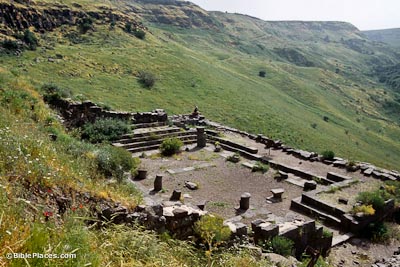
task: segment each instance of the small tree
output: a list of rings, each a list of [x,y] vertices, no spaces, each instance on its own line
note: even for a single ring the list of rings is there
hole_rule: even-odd
[[[38,40],[33,32],[32,32],[28,29],[24,31],[23,40],[28,46],[30,50],[36,50],[36,49],[38,45]]]
[[[146,71],[139,71],[138,76],[139,81],[144,87],[149,88],[153,87],[155,83],[156,79],[154,75],[150,72]]]
[[[223,218],[218,216],[210,215],[205,215],[197,222],[196,222],[194,230],[199,235],[203,242],[207,247],[206,253],[208,260],[208,266],[211,266],[211,258],[213,250],[214,250],[225,241],[229,239],[230,235],[230,231],[228,227],[223,225]]]
[[[88,17],[81,19],[81,20],[78,25],[78,28],[82,34],[84,34],[88,32],[88,31],[93,29],[93,20],[89,17]]]

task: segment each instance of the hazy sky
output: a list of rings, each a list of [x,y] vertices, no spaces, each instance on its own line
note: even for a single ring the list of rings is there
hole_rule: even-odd
[[[350,22],[361,30],[396,28],[400,28],[400,0],[189,0],[210,11],[213,10],[233,12],[251,15],[266,20],[329,20]]]

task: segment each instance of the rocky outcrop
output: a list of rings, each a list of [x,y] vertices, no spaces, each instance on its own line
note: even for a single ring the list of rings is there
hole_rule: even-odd
[[[63,25],[77,25],[83,18],[91,18],[97,22],[105,24],[110,23],[127,22],[131,23],[133,27],[145,29],[143,28],[145,27],[136,21],[135,16],[130,16],[120,13],[116,13],[111,10],[106,10],[86,12],[82,10],[72,8],[68,6],[59,4],[41,5],[26,4],[26,5],[7,3],[0,3],[0,25],[4,25],[0,28],[2,33],[6,35],[11,35],[15,31],[20,31],[33,26],[37,32],[43,32],[50,31]]]

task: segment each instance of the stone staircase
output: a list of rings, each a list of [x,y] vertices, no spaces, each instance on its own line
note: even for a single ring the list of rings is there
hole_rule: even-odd
[[[191,130],[185,131],[181,128],[172,126],[168,126],[165,122],[154,122],[150,123],[142,123],[133,125],[134,129],[132,133],[126,134],[120,137],[122,138],[116,141],[112,144],[117,147],[121,147],[128,150],[129,152],[134,153],[141,152],[158,149],[164,140],[170,138],[177,138],[181,140],[184,144],[188,144],[195,143],[197,139],[196,130]]]
[[[208,142],[211,143],[219,142],[221,147],[225,150],[237,153],[246,158],[251,160],[262,161],[263,156],[260,155],[256,153],[258,153],[258,149],[253,147],[246,146],[218,136],[220,132],[208,129],[206,131]]]
[[[313,192],[307,192],[302,194],[302,196],[291,200],[291,209],[300,212],[304,214],[315,218],[319,220],[325,224],[335,227],[339,227],[342,222],[342,217],[346,212],[338,208],[333,207],[319,200],[318,199]]]

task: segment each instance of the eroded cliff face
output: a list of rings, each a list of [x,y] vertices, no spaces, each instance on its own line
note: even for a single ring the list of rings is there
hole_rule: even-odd
[[[133,14],[124,14],[110,9],[104,8],[97,11],[85,11],[79,8],[79,6],[73,7],[57,4],[31,4],[28,0],[25,4],[17,3],[10,3],[0,2],[0,33],[4,35],[11,35],[17,31],[21,31],[30,27],[34,27],[37,32],[42,32],[50,31],[62,25],[77,25],[83,18],[92,18],[96,23],[103,24],[109,24],[113,22],[117,24],[129,23],[136,28],[144,29],[145,27],[139,22],[138,17]]]

